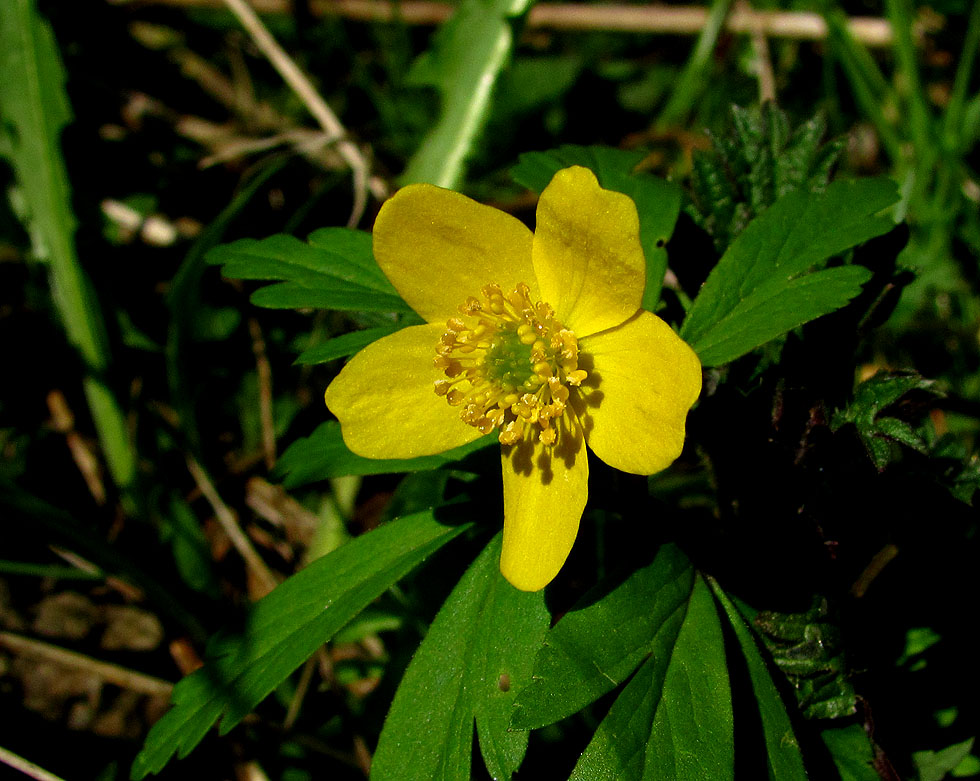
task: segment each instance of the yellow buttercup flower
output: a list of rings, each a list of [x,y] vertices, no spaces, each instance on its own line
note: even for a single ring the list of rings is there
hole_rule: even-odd
[[[493,430],[500,435],[504,494],[504,538],[500,566],[503,574],[517,589],[540,590],[556,576],[571,550],[588,495],[588,448],[609,466],[644,476],[664,469],[681,454],[687,412],[701,391],[701,367],[695,353],[659,317],[640,309],[646,277],[635,204],[626,195],[602,189],[591,171],[576,166],[559,171],[539,198],[535,234],[515,218],[455,192],[424,184],[405,186],[384,204],[375,223],[373,245],[378,264],[407,303],[426,321],[378,340],[355,355],[326,390],[326,404],[339,420],[346,445],[355,453],[370,458],[408,458],[436,454],[465,444]]]

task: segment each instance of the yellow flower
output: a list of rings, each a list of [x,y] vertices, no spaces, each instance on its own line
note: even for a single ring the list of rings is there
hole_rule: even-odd
[[[373,245],[378,264],[407,303],[426,321],[378,340],[355,355],[326,390],[325,401],[340,422],[345,443],[354,453],[371,458],[410,458],[438,453],[467,443],[495,429],[500,435],[504,492],[504,539],[500,565],[503,574],[516,588],[535,592],[554,579],[571,550],[588,495],[588,448],[605,463],[623,471],[648,476],[675,461],[683,446],[686,414],[701,390],[701,366],[695,354],[659,317],[640,309],[646,276],[636,208],[626,195],[602,189],[590,170],[574,166],[558,172],[539,198],[534,235],[516,218],[451,191],[424,184],[406,186],[384,204],[375,223]]]

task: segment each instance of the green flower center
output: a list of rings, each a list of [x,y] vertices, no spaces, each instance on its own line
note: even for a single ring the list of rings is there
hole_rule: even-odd
[[[494,338],[485,353],[483,361],[487,379],[498,384],[515,388],[524,387],[534,376],[532,354],[533,350],[532,345],[523,343],[518,336],[516,330],[499,332]]]
[[[545,446],[553,446],[558,440],[561,419],[565,415],[571,388],[579,386],[588,374],[578,367],[578,344],[575,335],[558,321],[551,306],[544,302],[531,302],[529,287],[521,282],[506,296],[499,285],[491,282],[482,289],[483,300],[471,297],[459,307],[461,317],[450,318],[437,346],[434,366],[444,372],[447,378],[435,382],[435,392],[450,404],[461,408],[460,419],[485,433],[498,428],[501,443],[509,446],[536,435]]]

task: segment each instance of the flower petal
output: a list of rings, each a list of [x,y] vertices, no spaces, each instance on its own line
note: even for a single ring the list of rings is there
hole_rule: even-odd
[[[491,281],[510,291],[520,282],[526,283],[538,300],[537,286],[531,261],[532,234],[524,224],[505,212],[478,203],[458,193],[426,184],[415,184],[401,189],[382,205],[373,229],[373,249],[378,264],[407,303],[427,321],[441,323],[458,314],[458,307],[470,296],[479,296],[481,288]]]
[[[701,365],[693,350],[673,332],[669,325],[653,314],[641,310],[636,316],[617,328],[591,336],[581,342],[580,366],[590,373],[572,402],[582,420],[588,445],[598,457],[614,468],[636,474],[652,474],[665,468],[679,456],[684,443],[686,415],[701,391]]]
[[[639,224],[635,204],[625,194],[601,189],[592,171],[580,166],[560,170],[542,194],[538,204],[533,249],[533,262],[543,299],[554,307],[559,320],[580,338],[621,324],[639,310],[645,285],[645,261],[639,238]]]
[[[502,461],[504,500],[504,533],[500,567],[505,578],[519,590],[535,591],[545,587],[559,572],[573,545],[588,495],[588,460],[581,429],[573,418],[571,429],[566,425],[560,436],[559,444],[550,453],[538,443],[526,442],[502,449]]]
[[[470,442],[482,435],[479,430],[462,422],[457,408],[449,406],[445,398],[435,395],[434,383],[443,374],[432,366],[436,345],[445,328],[437,323],[408,327],[374,342],[356,354],[327,388],[324,398],[328,407],[340,421],[343,438],[350,450],[363,457],[393,459],[411,458],[439,453]]]

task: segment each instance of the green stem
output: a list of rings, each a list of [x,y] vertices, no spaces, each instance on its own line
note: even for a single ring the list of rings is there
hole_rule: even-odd
[[[707,21],[699,36],[691,55],[684,67],[675,89],[656,122],[657,128],[664,128],[677,123],[687,114],[707,84],[705,76],[710,60],[731,5],[731,0],[713,0]]]

